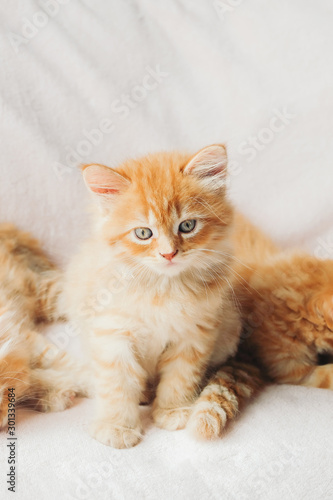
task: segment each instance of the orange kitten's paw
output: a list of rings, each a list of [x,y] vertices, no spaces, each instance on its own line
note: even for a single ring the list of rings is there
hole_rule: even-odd
[[[63,391],[52,391],[46,394],[44,398],[38,404],[38,411],[47,412],[55,412],[62,411],[72,406],[74,402],[75,398],[77,394],[74,390],[65,390]]]
[[[153,417],[155,424],[159,427],[170,431],[184,429],[188,421],[190,414],[190,407],[170,408],[172,409],[158,408],[158,407],[153,410]]]
[[[221,436],[227,421],[227,414],[219,405],[205,402],[200,404],[193,412],[188,421],[187,428],[191,434],[200,439],[211,440],[215,439]]]
[[[117,426],[110,424],[110,422],[106,420],[96,420],[91,426],[90,432],[93,438],[105,445],[121,449],[126,448],[130,448],[136,445],[140,442],[142,438],[142,434],[141,427],[131,428],[121,426]]]

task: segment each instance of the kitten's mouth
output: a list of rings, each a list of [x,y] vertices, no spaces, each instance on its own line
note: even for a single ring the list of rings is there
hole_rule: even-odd
[[[169,270],[172,269],[174,270],[181,267],[181,263],[178,261],[171,260],[173,261],[164,262],[163,268],[165,268]]]
[[[164,261],[158,260],[160,261],[152,263],[151,267],[156,273],[160,275],[173,276],[179,274],[184,270],[185,270],[187,266],[183,264],[186,264],[180,260],[176,261],[173,260],[169,261],[164,260]]]
[[[182,271],[182,267],[179,262],[169,261],[170,262],[161,263],[161,265],[159,267],[159,272],[164,273],[167,275],[172,275],[177,274]]]

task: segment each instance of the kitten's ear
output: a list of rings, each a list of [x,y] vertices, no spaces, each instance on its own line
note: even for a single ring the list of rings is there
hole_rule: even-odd
[[[109,198],[122,193],[130,185],[130,181],[112,169],[102,165],[92,164],[94,165],[87,165],[82,167],[83,177],[86,185],[91,192],[104,198]]]
[[[205,187],[216,190],[226,186],[227,166],[227,154],[225,146],[217,144],[206,147],[199,152],[189,161],[184,170],[184,174],[192,175],[198,178]]]

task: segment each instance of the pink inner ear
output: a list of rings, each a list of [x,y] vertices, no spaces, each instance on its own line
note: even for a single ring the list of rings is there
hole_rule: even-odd
[[[121,175],[110,168],[102,165],[89,165],[83,170],[83,174],[85,182],[90,191],[98,195],[115,195],[126,189],[130,182]]]
[[[119,192],[119,190],[112,188],[92,187],[91,188],[91,189],[94,193],[99,194],[115,194]]]
[[[220,174],[221,172],[225,172],[225,166],[223,165],[219,165],[217,166],[212,168],[212,167],[206,172],[205,173],[206,176],[216,176]]]
[[[227,157],[226,148],[222,145],[213,145],[205,148],[197,153],[190,161],[185,168],[184,173],[191,173],[196,175],[199,177],[215,177],[220,176],[224,177],[226,175]]]

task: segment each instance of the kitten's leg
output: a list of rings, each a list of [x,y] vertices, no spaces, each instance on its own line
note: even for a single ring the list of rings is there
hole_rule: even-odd
[[[140,398],[146,382],[146,373],[136,359],[135,350],[129,334],[118,334],[114,332],[100,330],[95,332],[92,340],[96,398],[96,415],[91,430],[92,436],[102,443],[117,448],[128,448],[136,445],[142,439],[142,430],[139,411]]]
[[[232,420],[238,413],[241,405],[255,394],[263,384],[259,369],[250,364],[232,362],[228,365],[221,367],[211,379],[201,393],[193,408],[187,427],[191,433],[200,438],[209,439],[213,439],[222,435],[222,432],[228,421]]]
[[[72,406],[76,396],[80,395],[80,389],[75,381],[76,379],[74,372],[59,371],[51,368],[45,369],[36,368],[31,371],[31,395],[28,401],[29,406],[33,406],[35,410],[43,412],[51,412],[62,411]]]
[[[153,405],[153,417],[156,424],[157,425],[168,430],[174,430],[181,429],[185,427],[189,417],[192,405],[196,397],[199,386],[205,373],[206,365],[209,356],[191,346],[181,349],[180,346],[172,346],[163,354],[158,366],[158,371],[160,375],[160,381],[157,388],[156,398]]]
[[[308,369],[309,373],[300,383],[300,385],[328,389],[333,390],[333,364],[328,364],[320,366],[312,367]]]

